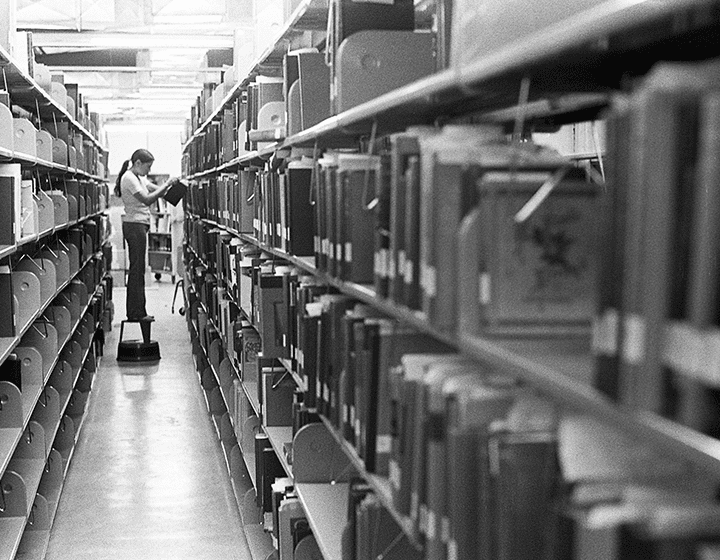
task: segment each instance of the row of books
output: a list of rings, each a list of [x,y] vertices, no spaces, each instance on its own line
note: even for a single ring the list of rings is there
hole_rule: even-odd
[[[48,81],[46,72],[44,65],[35,65],[36,73],[35,71],[36,80],[41,87],[47,91],[55,102],[69,113],[71,117],[87,130],[93,137],[98,138],[100,129],[100,117],[98,113],[90,111],[89,106],[83,95],[78,84],[66,82],[63,74],[54,73],[50,75]],[[38,72],[43,79],[37,80]]]
[[[191,112],[190,117],[186,122],[186,137],[191,137],[196,130],[217,110],[236,84],[236,78],[234,66],[229,66],[232,62],[229,57],[224,60],[216,60],[207,62],[218,65],[218,72],[222,64],[222,79],[220,83],[210,82],[204,83],[202,89],[195,102],[191,107]],[[221,59],[226,57],[226,53],[219,52],[215,55]]]
[[[98,113],[90,111],[89,106],[77,83],[66,82],[64,74],[50,71],[48,66],[35,60],[32,32],[26,31],[13,32],[17,41],[10,43],[10,49],[15,65],[33,79],[35,83],[24,84],[29,88],[34,89],[38,87],[58,106],[67,111],[68,115],[78,123],[94,137],[98,139],[100,127],[100,117]],[[38,111],[32,100],[25,108],[30,111]],[[4,85],[7,89],[7,80]],[[29,98],[34,101],[34,96]]]
[[[226,156],[230,151],[235,158],[249,151],[258,150],[308,128],[328,118],[434,72],[437,68],[435,52],[435,37],[433,33],[416,31],[413,1],[406,0],[378,3],[360,3],[343,0],[333,0],[326,53],[314,47],[291,50],[284,55],[282,67],[254,77],[245,90],[223,108],[217,121],[209,123],[204,131],[188,146],[185,163],[186,174],[193,174],[231,160]],[[210,111],[201,109],[201,105],[214,105],[213,85],[207,83],[190,120],[197,129],[203,121],[200,116],[209,116]]]
[[[10,97],[0,92],[0,147],[19,156],[64,166],[96,176],[105,176],[107,168],[107,153],[100,149],[93,141],[73,127],[69,121],[42,120],[34,114],[16,106],[11,106]]]
[[[58,291],[80,273],[86,285],[94,287],[99,284],[109,263],[107,258],[99,255],[106,237],[108,224],[106,219],[98,217],[58,233],[37,246],[26,248],[26,252],[14,254],[2,268],[2,288],[0,292],[2,319],[0,329],[0,337],[14,337],[41,308],[57,297]],[[92,266],[85,266],[89,261]]]
[[[485,126],[448,126],[444,128],[415,128],[388,137],[379,155],[326,151],[318,159],[297,152],[286,160],[269,162],[262,170],[241,170],[237,182],[229,175],[205,181],[191,193],[191,211],[240,232],[252,232],[260,242],[298,256],[314,254],[316,268],[339,279],[360,284],[373,284],[378,295],[420,312],[437,328],[473,333],[532,333],[538,335],[588,331],[595,309],[597,274],[597,220],[601,189],[584,169],[577,168],[556,151],[529,143],[513,144],[497,128]]]
[[[391,521],[387,503],[373,495],[367,484],[351,485],[349,525],[345,530],[345,558],[369,558],[367,547],[377,540],[377,555],[393,542],[394,558],[475,559],[480,549],[487,558],[535,558],[562,559],[659,557],[660,551],[669,550],[675,535],[653,525],[663,515],[687,516],[699,523],[681,535],[683,554],[709,548],[716,536],[711,527],[720,512],[708,494],[683,488],[677,469],[658,475],[642,466],[638,471],[594,474],[598,479],[579,477],[561,463],[561,456],[581,452],[560,448],[563,418],[556,406],[510,377],[476,363],[424,335],[408,330],[365,306],[274,260],[248,244],[232,243],[234,237],[218,230],[207,232],[206,244],[218,258],[207,288],[196,286],[217,325],[228,325],[222,314],[232,307],[230,326],[220,326],[228,354],[238,365],[241,382],[266,387],[258,393],[261,410],[284,425],[297,422],[292,414],[322,414],[353,447],[369,472],[387,480],[395,514],[408,520],[404,530]],[[235,421],[250,424],[240,433],[246,447],[255,443],[253,430],[265,421],[253,420],[246,404]],[[233,276],[224,268],[230,250],[244,255],[242,270]],[[651,497],[660,514],[638,506],[636,493]],[[304,394],[300,397],[285,367],[300,377]],[[278,476],[285,476],[282,465],[269,456]],[[266,441],[266,451],[253,450],[261,455],[277,454]],[[366,524],[367,519],[385,519],[381,527]],[[605,521],[606,510],[623,513]],[[687,502],[680,511],[676,506],[678,498]],[[281,368],[273,358],[283,359]]]
[[[244,154],[262,147],[285,136],[284,124],[285,120],[285,106],[283,102],[283,79],[258,77],[257,81],[249,84],[246,91],[241,93],[220,112],[217,119],[209,123],[204,130],[188,147],[183,156],[183,170],[186,175],[190,175],[226,164]],[[269,137],[264,141],[258,141],[257,133],[265,133]]]
[[[99,287],[93,290],[88,310],[77,309],[75,305],[61,306],[63,310],[73,312],[70,331],[60,334],[65,322],[49,318],[36,324],[0,367],[0,377],[4,395],[4,427],[10,431],[24,426],[24,430],[0,478],[4,489],[3,502],[3,516],[28,520],[5,533],[12,542],[19,543],[18,555],[31,553],[34,530],[49,527],[55,514],[63,482],[87,405],[104,339],[100,329],[97,311],[104,307],[104,290]],[[54,336],[57,329],[57,346]]]
[[[87,180],[56,178],[46,175],[25,175],[20,164],[0,164],[0,191],[6,203],[2,206],[0,223],[0,245],[14,245],[20,241],[50,232],[96,214],[105,208],[108,195],[108,188],[106,184]]]
[[[105,261],[100,258],[93,258],[66,277],[69,253],[58,247],[54,256],[50,247],[46,247],[38,258],[21,260],[13,271],[1,271],[3,314],[3,337],[16,336],[22,327],[24,333],[10,355],[0,366],[0,381],[10,381],[21,391],[34,391],[52,373],[51,368],[62,367],[63,360],[73,363],[81,358],[71,354],[77,350],[71,346],[66,348],[66,343],[72,336],[84,350],[98,342],[102,343],[103,337],[96,337],[96,329],[104,320],[112,295],[112,283],[106,277],[107,270]],[[34,317],[38,309],[45,309],[40,317]],[[58,356],[63,349],[63,358],[58,362]]]
[[[594,342],[597,357],[596,386],[612,398],[635,408],[654,412],[709,435],[720,437],[720,417],[717,412],[718,386],[718,273],[717,225],[720,207],[716,193],[720,169],[717,162],[717,139],[720,128],[720,107],[716,79],[720,72],[717,60],[693,64],[664,64],[656,66],[633,93],[616,100],[608,115],[608,194],[603,214],[602,269]]]

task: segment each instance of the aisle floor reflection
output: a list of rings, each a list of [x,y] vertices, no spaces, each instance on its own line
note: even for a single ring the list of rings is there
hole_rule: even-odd
[[[114,289],[115,318],[94,383],[86,419],[68,474],[50,540],[46,560],[117,560],[132,559],[157,560],[251,560],[219,443],[208,415],[194,366],[185,321],[177,312],[170,313],[174,285],[166,281],[148,286],[149,312],[156,317],[151,336],[160,343],[162,359],[155,363],[125,363],[115,361],[120,325],[124,308],[124,287]]]

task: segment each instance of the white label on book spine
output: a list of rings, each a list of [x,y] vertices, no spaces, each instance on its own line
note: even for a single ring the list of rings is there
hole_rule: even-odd
[[[436,513],[431,509],[427,509],[426,534],[427,540],[437,540],[436,521]]]
[[[426,504],[420,504],[419,509],[418,526],[421,534],[427,534],[429,529],[428,524],[429,512]]]
[[[391,436],[387,435],[376,435],[376,454],[389,454],[391,451],[392,441]]]
[[[406,259],[406,254],[404,250],[399,250],[397,256],[397,272],[398,276],[405,277]]]
[[[320,237],[318,236],[314,236],[314,251],[315,253],[319,253],[321,252],[321,248]]]
[[[404,265],[404,278],[406,284],[412,284],[414,276],[414,262],[407,260],[405,260]]]
[[[458,549],[457,542],[454,538],[449,541],[448,546],[447,552],[448,560],[458,560]]]
[[[619,315],[616,309],[606,309],[601,317],[596,317],[593,323],[592,342],[593,354],[600,355],[615,356],[617,353],[618,329],[619,325]]]
[[[481,273],[479,279],[479,300],[480,304],[485,305],[489,305],[491,300],[491,283],[490,274],[486,273]]]
[[[704,364],[712,367],[712,363],[706,360],[711,357],[704,355],[708,349],[702,334],[688,324],[675,322],[666,326],[664,350],[664,358],[667,364],[687,375],[699,376]]]
[[[417,521],[419,517],[419,496],[417,492],[413,491],[411,495],[411,502],[410,515],[413,520]]]
[[[323,384],[323,389],[322,398],[327,402],[329,399],[330,392],[329,387],[327,384]]]
[[[422,279],[424,290],[426,295],[430,297],[435,297],[437,293],[437,279],[436,270],[434,266],[427,265],[424,269]]]
[[[345,257],[344,259],[346,263],[351,263],[352,261],[352,243],[346,241],[345,246]],[[339,256],[342,246],[341,244],[338,244],[338,254]]]
[[[630,364],[638,365],[643,361],[645,350],[645,322],[643,318],[638,315],[632,314],[625,317],[625,338],[623,348],[623,356],[625,361]]]
[[[276,224],[276,236],[278,237],[282,237],[282,228],[280,224]]]
[[[704,365],[701,372],[703,380],[708,382],[716,387],[720,387],[720,333],[714,329],[705,335],[705,352],[702,354],[705,356]]]
[[[396,276],[396,272],[397,268],[393,253],[388,251],[387,263],[388,267],[386,276],[391,280],[394,280]]]
[[[388,277],[388,253],[387,249],[379,249],[375,254],[375,274],[379,276],[384,278]]]
[[[343,422],[348,423],[350,419],[350,408],[348,404],[344,404],[343,407],[343,419],[342,417]]]
[[[443,543],[449,544],[450,538],[450,519],[446,516],[442,516],[440,523],[440,538]]]
[[[392,486],[395,491],[399,490],[400,486],[401,475],[400,468],[396,460],[390,460],[389,465],[389,479]]]

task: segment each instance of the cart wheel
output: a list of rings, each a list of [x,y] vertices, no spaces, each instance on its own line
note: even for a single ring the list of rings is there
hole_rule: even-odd
[[[160,281],[161,278],[161,274],[156,272],[154,276],[156,281]]]
[[[185,314],[185,308],[183,307],[181,307],[178,311],[181,316],[184,316]]]

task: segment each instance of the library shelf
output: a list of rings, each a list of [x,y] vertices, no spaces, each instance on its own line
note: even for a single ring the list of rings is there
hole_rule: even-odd
[[[358,472],[362,477],[372,488],[376,496],[386,509],[390,513],[400,529],[405,535],[413,547],[417,549],[421,549],[421,545],[415,537],[415,531],[412,521],[407,517],[399,513],[395,507],[390,484],[388,479],[366,471],[364,461],[359,457],[355,448],[339,433],[337,428],[325,417],[321,416],[322,421]]]
[[[0,427],[0,472],[4,472],[10,460],[19,440],[22,435],[23,429],[19,427]]]
[[[0,560],[13,560],[19,547],[21,538],[25,527],[26,521],[25,517],[4,517],[0,519],[0,542],[4,544],[0,551]]]
[[[232,102],[255,76],[267,66],[282,64],[285,42],[290,40],[294,36],[305,31],[325,31],[327,26],[328,0],[302,0],[285,23],[270,42],[268,47],[253,61],[249,62],[246,67],[238,69],[238,77],[243,76],[230,90],[223,99],[186,141],[182,148],[184,152],[193,141],[203,134],[211,122],[217,119],[228,104]]]
[[[286,444],[292,443],[293,439],[293,431],[292,426],[267,426],[263,425],[262,428],[267,435],[274,450],[284,469],[288,476],[292,477],[292,466],[288,460],[286,450]]]
[[[0,45],[0,66],[2,66],[2,73],[12,96],[16,102],[33,106],[42,117],[57,117],[68,121],[98,148],[105,149],[90,131],[73,117],[70,113],[55,100],[25,71],[19,67],[4,47]]]
[[[548,396],[572,408],[594,414],[608,423],[643,438],[650,438],[679,459],[687,459],[711,475],[720,477],[720,441],[650,414],[631,410],[611,400],[589,385],[592,375],[592,357],[589,345],[589,336],[576,336],[563,343],[552,339],[507,339],[465,336],[436,329],[418,312],[377,297],[372,287],[344,282],[317,270],[311,257],[295,257],[260,242],[246,234],[238,234],[243,240],[298,267],[344,293],[372,306],[393,318],[462,351],[483,363],[494,366],[531,384]]]
[[[192,174],[191,178],[201,181],[250,167],[259,169],[291,157],[292,150],[314,157],[323,150],[352,146],[365,149],[374,139],[419,124],[443,125],[469,121],[504,124],[506,132],[523,128],[526,123],[553,126],[600,118],[629,84],[625,80],[646,74],[651,64],[681,50],[688,61],[720,55],[718,40],[717,0],[678,0],[670,3],[651,0],[605,0],[577,15],[490,52],[467,65],[445,69],[328,118],[289,137],[265,131],[249,132],[249,140],[273,142],[255,151],[243,153],[221,165]],[[259,241],[255,237],[198,216],[189,216],[212,228],[218,228],[317,279],[319,284],[332,287],[397,321],[452,347],[481,364],[517,378],[561,406],[563,419],[577,413],[650,446],[659,455],[667,455],[668,462],[675,460],[709,480],[720,480],[720,441],[653,414],[614,401],[592,386],[595,367],[589,328],[566,339],[488,334],[478,336],[437,328],[421,313],[380,297],[371,286],[344,282],[318,269],[313,257],[298,257]],[[348,505],[347,484],[312,484],[296,480],[296,488],[325,559],[340,558],[339,540]],[[282,54],[290,48],[285,40],[306,14],[311,15],[320,31],[327,20],[327,2],[304,0],[271,47],[265,51],[219,107],[203,122],[184,146],[185,151],[259,74],[277,77]],[[672,325],[670,335],[674,343],[669,360],[687,375],[709,381],[714,388],[720,383],[715,372],[718,332],[693,331],[688,325]],[[414,546],[412,525],[395,508],[388,480],[367,472],[356,450],[347,442],[329,420],[323,417],[322,423]],[[568,157],[577,163],[606,157],[599,148],[596,152],[581,150]],[[279,362],[294,375],[298,387],[305,388],[288,359]],[[278,456],[283,457],[283,447],[272,442]],[[708,357],[709,367],[699,363],[699,356]]]
[[[296,483],[295,488],[299,498],[304,507],[315,538],[324,558],[329,559],[341,558],[342,542],[342,532],[338,527],[343,527],[347,519],[348,503],[348,495],[349,483]]]

